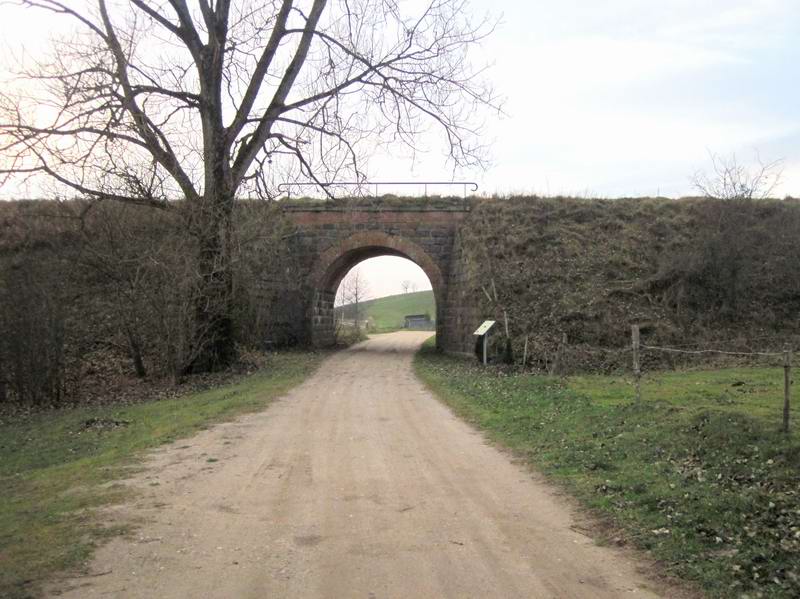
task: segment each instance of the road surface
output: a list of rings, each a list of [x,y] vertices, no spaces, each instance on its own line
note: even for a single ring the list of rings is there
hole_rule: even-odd
[[[452,415],[412,374],[412,355],[429,333],[401,332],[377,337],[330,357],[310,379],[262,412],[245,416],[159,450],[149,459],[146,471],[129,482],[140,490],[133,504],[117,507],[112,519],[143,522],[131,538],[113,540],[98,551],[87,576],[59,583],[50,593],[68,597],[209,598],[565,598],[675,597],[677,593],[647,579],[637,558],[618,549],[597,546],[582,527],[586,524],[563,495],[484,440],[483,436]]]

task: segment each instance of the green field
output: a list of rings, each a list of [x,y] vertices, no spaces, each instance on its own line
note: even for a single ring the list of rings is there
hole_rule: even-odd
[[[363,302],[364,312],[367,318],[371,318],[374,325],[373,332],[387,332],[402,328],[405,315],[430,313],[431,320],[435,320],[436,310],[434,297],[432,289],[418,292],[389,296]],[[347,311],[347,306],[343,307]]]
[[[0,598],[21,599],[39,595],[42,583],[55,572],[80,567],[104,537],[126,533],[126,525],[102,523],[92,510],[125,499],[130,491],[113,481],[129,474],[147,449],[191,435],[215,422],[229,419],[244,412],[262,409],[272,400],[303,380],[315,370],[324,354],[307,352],[287,352],[272,355],[265,370],[229,385],[176,398],[140,404],[66,409],[18,418],[12,423],[0,424],[0,484],[3,490],[0,505]]]
[[[489,437],[510,448],[575,495],[610,527],[599,529],[606,542],[631,545],[650,551],[666,572],[697,584],[711,597],[800,597],[800,419],[797,390],[793,393],[794,417],[791,436],[780,433],[783,371],[778,368],[742,368],[702,371],[654,373],[643,380],[643,402],[636,406],[632,382],[626,376],[586,376],[558,378],[476,366],[476,362],[437,354],[429,343],[414,361],[418,375],[454,410],[486,431]]]

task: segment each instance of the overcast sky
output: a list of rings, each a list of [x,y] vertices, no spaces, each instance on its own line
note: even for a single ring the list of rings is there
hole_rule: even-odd
[[[464,173],[481,184],[481,192],[523,192],[612,196],[664,195],[678,196],[692,193],[690,175],[709,166],[709,153],[727,156],[735,153],[740,162],[784,160],[781,194],[800,195],[800,0],[537,0],[504,3],[488,0],[471,0],[475,15],[487,13],[500,17],[499,27],[486,44],[485,55],[494,64],[488,75],[505,98],[506,117],[491,121],[485,131],[494,141],[492,166],[484,173]],[[434,160],[418,160],[415,175],[439,179],[447,170]],[[394,174],[398,165],[381,165],[379,176]]]
[[[410,281],[413,285],[410,290],[422,291],[431,289],[431,285],[423,270],[411,261],[400,257],[386,256],[365,260],[356,267],[366,282],[366,299],[373,299],[390,295],[398,294],[403,292],[401,285],[403,281]]]
[[[492,165],[487,171],[459,173],[460,177],[480,182],[480,192],[600,195],[605,197],[648,195],[678,196],[692,193],[691,174],[709,166],[709,152],[725,156],[735,153],[740,162],[751,162],[757,153],[764,162],[783,160],[783,176],[778,195],[800,195],[800,0],[535,0],[508,2],[472,0],[471,9],[477,18],[485,14],[501,20],[494,35],[485,43],[484,56],[474,57],[493,64],[487,75],[505,100],[505,116],[487,121],[486,138],[492,140]],[[51,21],[29,11],[25,13],[3,5],[0,9],[0,37],[12,48],[24,42],[34,49],[51,27]],[[371,173],[375,179],[447,179],[451,173],[437,154],[417,155],[415,163],[377,157]],[[380,259],[377,267],[366,265],[376,296],[400,291],[400,280],[412,277],[392,260]]]

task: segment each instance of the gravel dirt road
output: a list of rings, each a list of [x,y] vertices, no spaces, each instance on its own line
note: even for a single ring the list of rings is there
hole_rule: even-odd
[[[582,531],[587,524],[570,506],[570,501],[450,413],[412,374],[412,355],[429,333],[400,333],[379,336],[329,358],[311,378],[261,413],[248,415],[158,450],[148,460],[145,472],[128,482],[139,490],[136,500],[111,512],[111,519],[142,522],[132,538],[114,540],[99,550],[89,568],[89,575],[59,583],[49,591],[62,597],[209,598],[573,598],[674,597],[679,594],[646,577],[637,558],[620,549],[598,546]]]

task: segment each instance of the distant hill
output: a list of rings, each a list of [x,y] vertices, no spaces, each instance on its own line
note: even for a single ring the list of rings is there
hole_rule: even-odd
[[[434,296],[432,290],[394,295],[363,302],[366,317],[373,320],[376,331],[387,331],[403,328],[404,318],[407,315],[428,313],[433,321],[435,320],[436,310]],[[350,306],[346,305],[337,309],[337,316],[340,310],[345,310],[345,318],[351,318]]]

